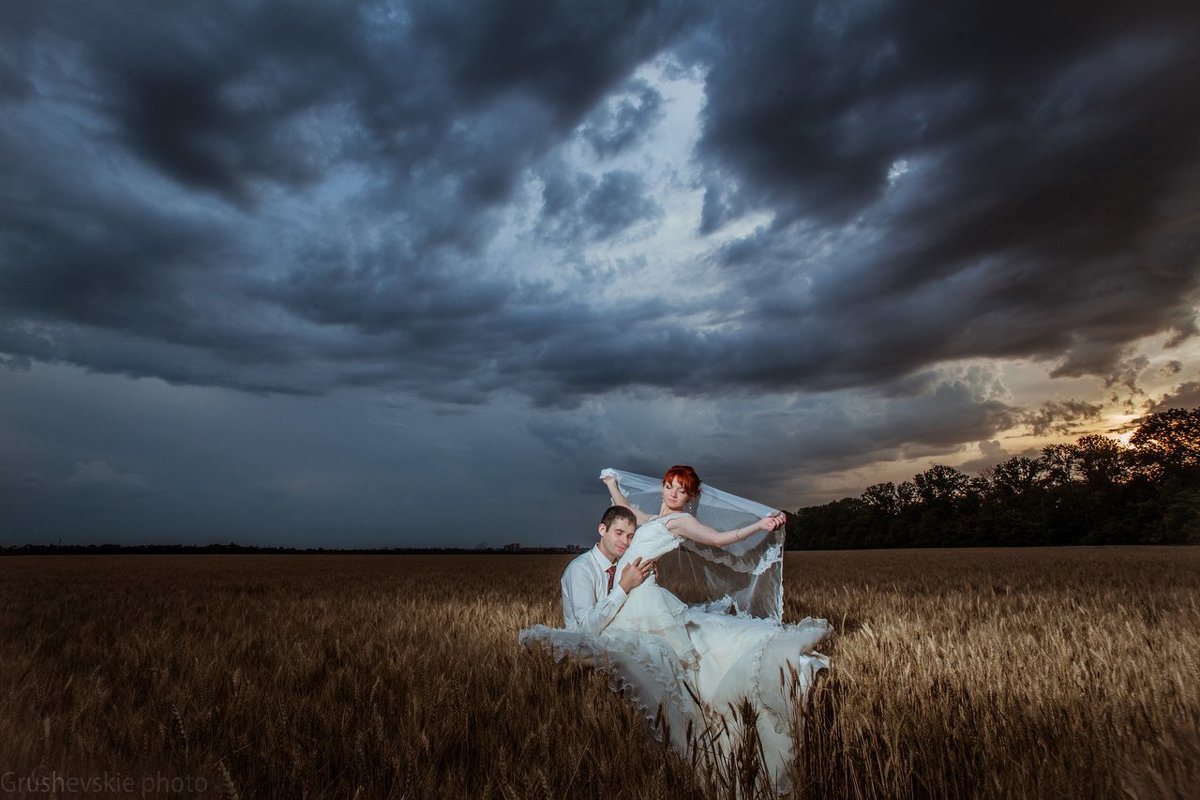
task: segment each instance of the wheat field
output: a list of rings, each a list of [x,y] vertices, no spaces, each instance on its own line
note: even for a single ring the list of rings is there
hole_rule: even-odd
[[[516,631],[532,623],[560,624],[558,578],[569,556],[123,555],[0,558],[0,796],[322,798],[706,798],[731,794],[730,785],[698,778],[691,766],[653,738],[644,722],[592,671],[517,647]],[[793,774],[793,797],[1198,797],[1200,789],[1200,547],[788,553],[784,617],[825,616],[837,630],[825,647],[834,671],[812,697]],[[752,781],[739,794],[762,794]]]

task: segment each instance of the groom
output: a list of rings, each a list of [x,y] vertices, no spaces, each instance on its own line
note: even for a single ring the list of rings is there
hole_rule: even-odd
[[[641,584],[653,570],[654,563],[637,558],[625,565],[618,580],[615,573],[617,561],[629,546],[638,524],[633,512],[627,507],[613,505],[606,510],[598,526],[599,541],[595,547],[574,559],[565,570],[561,582],[563,597],[563,614],[566,628],[592,634],[600,634],[618,612],[630,591]]]

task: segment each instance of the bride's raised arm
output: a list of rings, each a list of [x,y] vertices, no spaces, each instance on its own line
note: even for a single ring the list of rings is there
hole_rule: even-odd
[[[759,530],[772,531],[786,524],[782,513],[778,512],[736,530],[720,532],[702,523],[689,513],[668,520],[665,527],[674,534],[705,544],[721,547],[726,547],[734,542],[741,541]]]
[[[654,518],[653,515],[648,514],[633,506],[621,490],[615,474],[602,474],[601,479],[608,488],[611,504],[616,505],[623,506],[631,510],[634,514],[637,520],[639,526]]]

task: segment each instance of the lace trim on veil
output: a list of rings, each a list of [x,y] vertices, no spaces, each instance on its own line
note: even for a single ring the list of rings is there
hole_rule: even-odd
[[[756,576],[763,574],[775,564],[782,561],[783,555],[783,545],[778,542],[771,543],[756,562],[748,562],[744,556],[734,554],[726,550],[705,545],[685,539],[682,544],[690,551],[707,561],[729,567],[736,571]]]

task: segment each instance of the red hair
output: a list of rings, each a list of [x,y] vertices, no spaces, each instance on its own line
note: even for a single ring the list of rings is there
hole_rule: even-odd
[[[687,465],[676,465],[669,468],[662,478],[664,486],[674,479],[682,486],[689,497],[695,497],[700,493],[701,481],[694,469]]]

